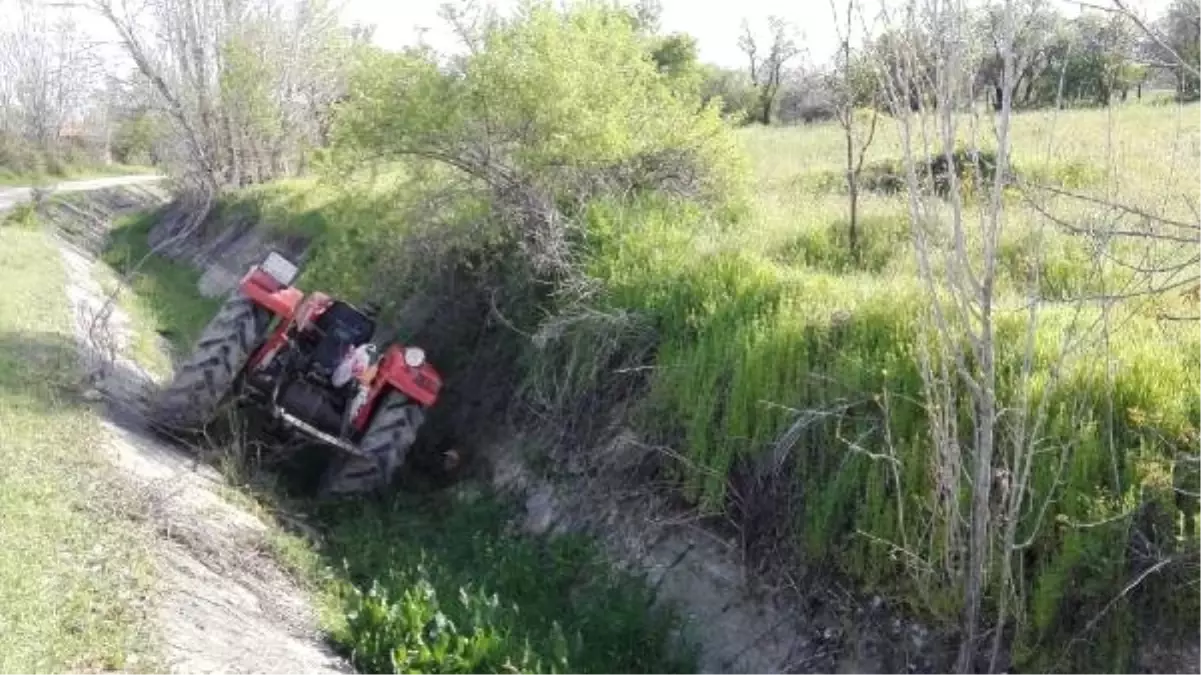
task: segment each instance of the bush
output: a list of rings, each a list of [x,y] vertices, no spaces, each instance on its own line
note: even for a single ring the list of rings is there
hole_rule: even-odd
[[[490,183],[519,181],[526,187],[549,191],[554,199],[588,196],[598,182],[608,190],[661,188],[663,179],[687,178],[688,194],[717,208],[737,208],[744,194],[745,162],[716,105],[697,109],[692,97],[678,95],[669,76],[661,73],[624,12],[601,3],[581,2],[560,13],[546,3],[534,3],[485,34],[482,49],[464,60],[459,73],[447,74],[423,53],[369,55],[355,72],[347,102],[340,108],[335,135],[343,154],[421,158],[449,165]],[[653,163],[631,173],[632,180],[612,180],[625,169],[635,169],[644,158],[672,157],[669,167]]]
[[[909,223],[895,214],[879,215],[860,214],[859,226],[858,255],[852,253],[849,238],[849,223],[844,219],[833,220],[822,227],[806,228],[786,243],[775,255],[776,260],[786,264],[800,264],[836,274],[851,273],[857,270],[879,273],[889,267],[897,257],[912,257],[909,248],[910,236]]]

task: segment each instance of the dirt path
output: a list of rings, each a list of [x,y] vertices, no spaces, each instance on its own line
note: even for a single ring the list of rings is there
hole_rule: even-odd
[[[121,186],[140,185],[154,183],[161,181],[163,177],[152,175],[137,175],[133,176],[119,176],[82,180],[62,182],[42,188],[49,192],[71,192],[90,191]],[[0,212],[33,198],[35,188],[29,187],[9,187],[0,189]]]
[[[221,497],[222,478],[216,471],[148,433],[140,419],[143,401],[156,385],[153,377],[127,357],[133,331],[126,313],[109,304],[109,316],[101,316],[108,300],[95,274],[95,242],[100,242],[112,214],[93,214],[79,223],[93,229],[89,236],[58,240],[68,279],[67,296],[71,306],[76,337],[92,386],[88,398],[106,401],[108,449],[114,462],[133,482],[144,499],[155,532],[154,551],[160,590],[154,602],[166,667],[172,672],[203,673],[323,673],[354,672],[322,643],[307,596],[269,554],[269,527],[251,512]]]

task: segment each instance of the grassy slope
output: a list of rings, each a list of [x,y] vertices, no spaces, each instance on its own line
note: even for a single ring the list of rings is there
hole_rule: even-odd
[[[63,290],[65,279],[57,252],[40,231],[0,226],[0,370],[0,672],[18,672],[150,668],[145,622],[137,607],[148,583],[149,568],[134,527],[120,514],[122,496],[101,450],[103,431],[95,414],[81,405],[69,390],[78,382],[77,360]]]
[[[131,293],[122,293],[122,305],[143,328],[135,343],[135,355],[141,363],[153,365],[158,373],[169,367],[157,349],[155,334],[164,336],[178,353],[186,351],[219,307],[220,301],[206,299],[195,292],[201,273],[173,264],[170,260],[156,256],[144,259],[149,250],[146,238],[155,221],[152,213],[126,217],[117,224],[102,258],[112,270],[124,276],[138,263],[142,263],[131,279]]]
[[[585,542],[572,538],[538,538],[515,536],[509,531],[507,505],[483,498],[465,503],[450,503],[447,496],[402,494],[389,501],[322,510],[317,524],[328,534],[322,547],[277,528],[273,537],[276,554],[313,590],[323,625],[362,671],[383,672],[405,667],[421,672],[497,672],[512,666],[527,672],[691,672],[689,655],[667,656],[664,648],[675,619],[664,610],[648,610],[651,598],[642,581],[612,571]],[[152,332],[168,333],[175,347],[187,350],[217,305],[196,294],[197,272],[153,256],[134,277],[132,291],[123,301],[135,322],[139,345],[152,345]],[[297,509],[317,508],[302,497],[288,496],[271,477],[245,475],[245,467],[225,466],[229,474],[262,508],[265,522],[282,501]],[[151,216],[125,219],[115,230],[104,257],[119,273],[127,262],[142,257]],[[453,623],[440,633],[457,646],[420,637],[439,611]],[[140,347],[135,355],[143,364],[158,365],[161,360]],[[403,644],[410,650],[392,655]]]
[[[845,197],[838,192],[840,130],[829,125],[799,129],[748,129],[742,135],[756,163],[758,210],[750,225],[730,233],[684,224],[687,219],[637,212],[604,214],[597,219],[610,234],[596,267],[614,290],[613,305],[639,308],[656,317],[664,339],[655,380],[655,417],[675,424],[653,424],[670,438],[685,438],[689,455],[703,470],[684,475],[690,492],[713,509],[724,505],[727,475],[741,458],[754,457],[782,435],[796,418],[771,403],[807,411],[854,404],[839,425],[811,425],[794,450],[805,507],[795,526],[807,557],[829,563],[908,602],[947,607],[953,619],[954,588],[939,581],[905,589],[906,565],[862,531],[891,542],[930,542],[921,528],[933,490],[925,471],[931,464],[923,410],[905,403],[921,396],[915,339],[920,305],[903,198],[869,195],[863,202],[865,264],[856,267],[846,253]],[[1104,373],[1087,348],[1069,367],[1053,401],[1044,443],[1069,450],[1065,474],[1056,476],[1055,462],[1045,461],[1032,480],[1036,494],[1047,494],[1060,478],[1065,489],[1049,508],[1059,527],[1044,527],[1027,557],[1029,621],[1017,656],[1028,667],[1062,667],[1061,640],[1085,628],[1081,615],[1095,616],[1128,581],[1131,561],[1124,554],[1131,504],[1151,504],[1139,517],[1165,505],[1163,546],[1197,541],[1196,502],[1173,496],[1172,481],[1183,481],[1176,453],[1196,446],[1198,418],[1198,337],[1195,324],[1155,322],[1156,304],[1128,302],[1115,312],[1113,394],[1107,399]],[[1074,187],[1190,220],[1187,201],[1201,178],[1195,158],[1201,147],[1194,106],[1182,111],[1131,106],[1117,110],[1022,114],[1015,119],[1016,157],[1022,170],[1077,183]],[[1046,229],[1035,211],[1011,203],[1002,244],[1001,306],[1017,306],[1033,265],[1040,272],[1039,289],[1050,301],[1120,280],[1119,269],[1094,270],[1082,242]],[[1195,593],[1173,595],[1163,584],[1140,600],[1141,610],[1121,601],[1107,611],[1105,647],[1074,656],[1112,665],[1129,657],[1136,613],[1156,606],[1159,619],[1195,615]],[[1047,365],[1061,346],[1061,332],[1073,322],[1071,308],[1050,306],[1035,341],[1037,372],[1029,386],[1036,397],[1046,390]],[[906,473],[900,500],[888,466],[854,451],[853,441],[880,452],[877,421],[884,392],[891,398],[887,418]],[[1020,313],[1002,313],[1002,390],[1019,386],[1004,374],[1019,356]],[[898,138],[887,125],[869,155],[869,161],[899,156]],[[1195,314],[1195,307],[1169,297],[1162,301],[1178,315]],[[1114,524],[1104,528],[1067,528],[1062,525],[1108,519]],[[936,562],[944,552],[935,543],[918,554]],[[1101,213],[1082,209],[1071,213],[1082,225]],[[896,502],[906,504],[908,527],[899,529]],[[1108,439],[1104,433],[1109,406],[1118,411]]]

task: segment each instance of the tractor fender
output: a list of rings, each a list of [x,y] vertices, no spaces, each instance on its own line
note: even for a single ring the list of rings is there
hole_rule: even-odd
[[[284,285],[259,268],[253,268],[245,275],[240,283],[239,289],[242,294],[249,298],[256,304],[285,320],[291,319],[303,297],[303,292],[294,287]]]
[[[402,346],[394,344],[388,348],[376,367],[375,375],[369,387],[366,402],[357,412],[352,423],[358,430],[365,428],[375,404],[383,393],[389,389],[394,389],[424,407],[431,407],[436,401],[442,385],[442,379],[436,370],[428,362],[416,368],[407,365],[404,360]]]

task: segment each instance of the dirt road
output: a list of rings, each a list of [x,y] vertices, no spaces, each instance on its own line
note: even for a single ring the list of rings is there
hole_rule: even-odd
[[[133,176],[121,176],[62,182],[42,188],[52,192],[72,192],[89,191],[130,185],[149,184],[164,180],[163,176],[149,175],[137,175]],[[0,187],[0,212],[32,199],[36,188],[32,187]]]

